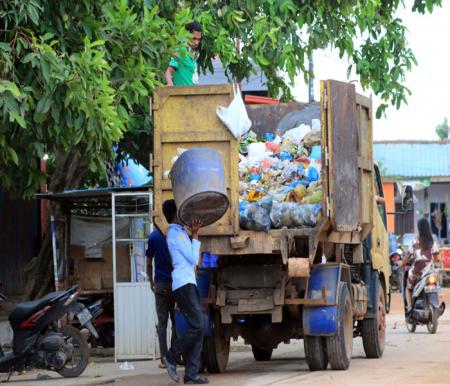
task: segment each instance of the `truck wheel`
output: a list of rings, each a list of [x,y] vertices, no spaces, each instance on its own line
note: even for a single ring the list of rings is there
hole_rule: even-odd
[[[341,282],[339,288],[339,301],[337,307],[337,334],[326,338],[327,355],[332,369],[335,370],[346,370],[349,366],[352,357],[353,339],[353,314],[351,301],[347,284]]]
[[[327,355],[325,337],[309,336],[304,336],[304,348],[306,360],[310,371],[318,371],[325,370],[328,365],[328,357]]]
[[[367,358],[379,358],[383,355],[385,344],[386,322],[385,295],[380,282],[378,282],[377,293],[376,318],[364,319],[362,322],[362,337],[363,345]]]
[[[204,341],[203,355],[204,362],[209,373],[221,373],[225,371],[228,361],[230,349],[230,338],[226,336],[225,332],[217,318],[214,324],[213,332],[211,336],[205,336]]]
[[[273,349],[267,349],[259,348],[259,347],[252,344],[252,346],[251,344],[253,354],[255,361],[269,361],[271,358],[273,351]]]

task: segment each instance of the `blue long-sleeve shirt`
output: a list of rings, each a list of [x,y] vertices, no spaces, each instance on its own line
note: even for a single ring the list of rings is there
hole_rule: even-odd
[[[188,234],[182,225],[175,224],[170,224],[166,239],[168,247],[172,260],[173,269],[172,274],[172,289],[173,291],[187,284],[192,284],[196,285],[195,268],[198,263],[201,243],[198,240],[190,239]]]

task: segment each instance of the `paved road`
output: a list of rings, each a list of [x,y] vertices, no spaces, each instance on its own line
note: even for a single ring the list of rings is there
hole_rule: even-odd
[[[450,312],[444,314],[440,321],[437,334],[429,335],[425,327],[418,327],[415,334],[408,333],[404,324],[399,295],[397,293],[393,300],[393,309],[388,317],[387,338],[385,352],[381,359],[366,359],[360,338],[354,341],[353,356],[349,371],[335,371],[309,372],[305,361],[302,341],[294,341],[289,345],[281,345],[274,353],[271,362],[255,362],[249,347],[238,344],[233,346],[227,371],[223,374],[209,376],[212,385],[223,386],[306,385],[426,385],[450,384]],[[36,382],[36,374],[30,374],[26,377],[13,377],[13,385],[56,385],[113,384],[122,386],[151,386],[174,385],[163,371],[157,368],[157,362],[135,362],[135,370],[128,372],[118,371],[116,363],[93,363],[81,378],[70,380],[63,380],[52,373],[48,373],[53,379],[43,379]],[[450,305],[450,289],[446,289],[444,294],[446,303]]]

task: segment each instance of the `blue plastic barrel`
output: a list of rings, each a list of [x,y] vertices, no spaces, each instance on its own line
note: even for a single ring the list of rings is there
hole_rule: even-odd
[[[194,219],[202,220],[204,226],[210,225],[220,219],[225,213],[229,205],[226,189],[226,179],[220,153],[214,149],[204,148],[194,148],[184,152],[177,160],[170,171],[170,176],[174,198],[177,205],[179,218],[183,224],[190,225]]]
[[[202,299],[208,298],[209,288],[211,280],[211,270],[203,269],[199,269],[197,272],[197,286],[201,300]],[[189,328],[189,324],[186,318],[179,309],[175,309],[175,326],[178,336],[180,336],[187,332]],[[209,315],[205,307],[204,318],[204,323],[205,335],[210,336],[211,334],[211,330],[209,318]]]

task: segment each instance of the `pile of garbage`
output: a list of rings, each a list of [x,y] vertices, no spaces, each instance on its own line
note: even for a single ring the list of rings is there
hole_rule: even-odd
[[[316,226],[322,215],[321,150],[320,142],[321,138],[320,123],[319,119],[312,119],[311,126],[303,124],[284,133],[281,137],[272,133],[266,133],[264,138],[259,137],[251,131],[244,135],[241,140],[239,154],[239,189],[240,199],[239,203],[240,225],[243,229],[259,231],[267,231],[284,227],[293,228]]]

